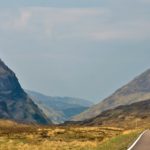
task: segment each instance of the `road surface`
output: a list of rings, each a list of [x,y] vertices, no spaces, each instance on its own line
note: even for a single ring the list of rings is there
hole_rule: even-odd
[[[135,144],[134,142],[135,146],[134,144],[131,148],[128,149],[131,150],[150,150],[150,130],[146,130],[148,131],[145,131],[141,137],[140,136],[138,140]]]

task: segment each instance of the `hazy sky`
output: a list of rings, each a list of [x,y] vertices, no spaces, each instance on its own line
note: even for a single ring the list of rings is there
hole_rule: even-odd
[[[41,92],[53,96],[69,96],[85,98],[97,102],[108,96],[118,88],[132,79],[132,78],[141,73],[150,67],[150,0],[77,0],[4,0],[0,0],[0,57],[5,61],[7,65],[13,69],[19,79],[20,82],[24,88]]]

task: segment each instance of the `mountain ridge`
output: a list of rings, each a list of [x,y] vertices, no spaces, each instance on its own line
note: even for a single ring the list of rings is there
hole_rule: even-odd
[[[74,121],[80,121],[88,119],[95,117],[101,113],[102,112],[106,110],[114,108],[120,105],[126,105],[141,101],[150,98],[150,68],[143,73],[136,77],[128,83],[117,90],[111,95],[99,103],[90,108],[84,112],[78,115],[73,117],[71,120]]]
[[[78,125],[83,126],[81,125],[88,126],[108,126],[110,125],[114,127],[129,128],[129,127],[134,128],[138,127],[138,124],[141,128],[143,124],[145,126],[149,124],[150,120],[150,99],[146,99],[148,100],[145,100],[127,105],[122,105],[117,107],[113,109],[106,110],[102,112],[97,116],[93,118],[81,121],[73,121],[67,122],[63,125]]]
[[[31,123],[46,124],[51,123],[51,122],[45,115],[32,100],[32,99],[28,97],[28,96],[24,91],[21,86],[14,72],[7,66],[6,66],[4,62],[0,59],[0,118],[3,119],[8,119],[21,122],[27,123]]]

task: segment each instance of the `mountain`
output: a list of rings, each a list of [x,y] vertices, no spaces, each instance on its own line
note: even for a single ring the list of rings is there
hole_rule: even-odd
[[[130,128],[134,128],[140,126],[140,127],[145,126],[147,125],[148,127],[150,120],[150,99],[144,101],[138,102],[128,105],[119,106],[116,108],[104,111],[99,115],[91,119],[89,119],[84,121],[74,122],[66,122],[66,124],[70,124],[85,125],[94,126],[92,125],[110,126],[110,125],[114,127],[116,126],[117,127]]]
[[[50,123],[50,121],[32,100],[32,99],[28,97],[28,96],[24,91],[20,85],[18,80],[16,76],[13,71],[6,66],[2,60],[0,60],[0,119],[8,119],[21,122],[27,123],[31,123],[46,124]]]
[[[150,99],[150,69],[146,71],[145,72],[138,76],[130,82],[124,86],[119,89],[114,93],[110,96],[102,101],[98,104],[95,105],[89,109],[82,113],[72,118],[73,121],[78,121],[85,120],[91,118],[92,118],[98,115],[103,111],[114,108],[120,105],[126,105],[141,101],[146,99]]]
[[[68,120],[73,116],[78,114],[84,111],[93,105],[93,103],[89,101],[83,99],[68,97],[55,97],[47,96],[43,94],[37,92],[26,90],[26,91],[28,94],[43,112],[51,119],[53,123],[57,124],[62,123],[67,120]]]

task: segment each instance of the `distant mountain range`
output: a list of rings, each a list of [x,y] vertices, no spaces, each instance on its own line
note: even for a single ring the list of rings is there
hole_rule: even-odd
[[[38,106],[54,124],[58,124],[68,120],[73,116],[78,114],[84,111],[93,105],[93,103],[87,100],[82,99],[78,98],[66,97],[55,97],[47,96],[43,94],[37,92],[26,90],[26,91],[28,94],[32,99]]]
[[[100,103],[93,106],[87,110],[78,115],[73,117],[71,120],[74,121],[78,121],[87,120],[91,118],[95,118],[96,116],[100,115],[100,113],[106,110],[112,109],[118,106],[123,105],[128,105],[133,103],[142,101],[148,99],[150,99],[150,69],[149,69],[134,79],[126,85],[117,90],[117,91],[107,98],[100,102]],[[109,119],[109,114],[108,117]]]
[[[0,119],[8,119],[17,121],[25,123],[29,123],[48,124],[52,122],[46,117],[46,116],[38,107],[32,100],[24,91],[20,85],[18,80],[13,71],[8,68],[1,59],[0,62]]]
[[[69,120],[72,120],[63,124],[94,125],[103,125],[107,126],[109,125],[114,126],[127,127],[129,126],[134,127],[137,123],[144,124],[148,123],[150,120],[150,69],[146,71],[118,90],[110,96],[98,104],[93,106],[92,102],[83,99],[68,97],[55,97],[47,96],[43,94],[36,92],[27,90],[23,90],[14,72],[6,66],[2,60],[0,60],[0,119],[5,119],[12,120],[23,123],[48,124],[59,124]]]

